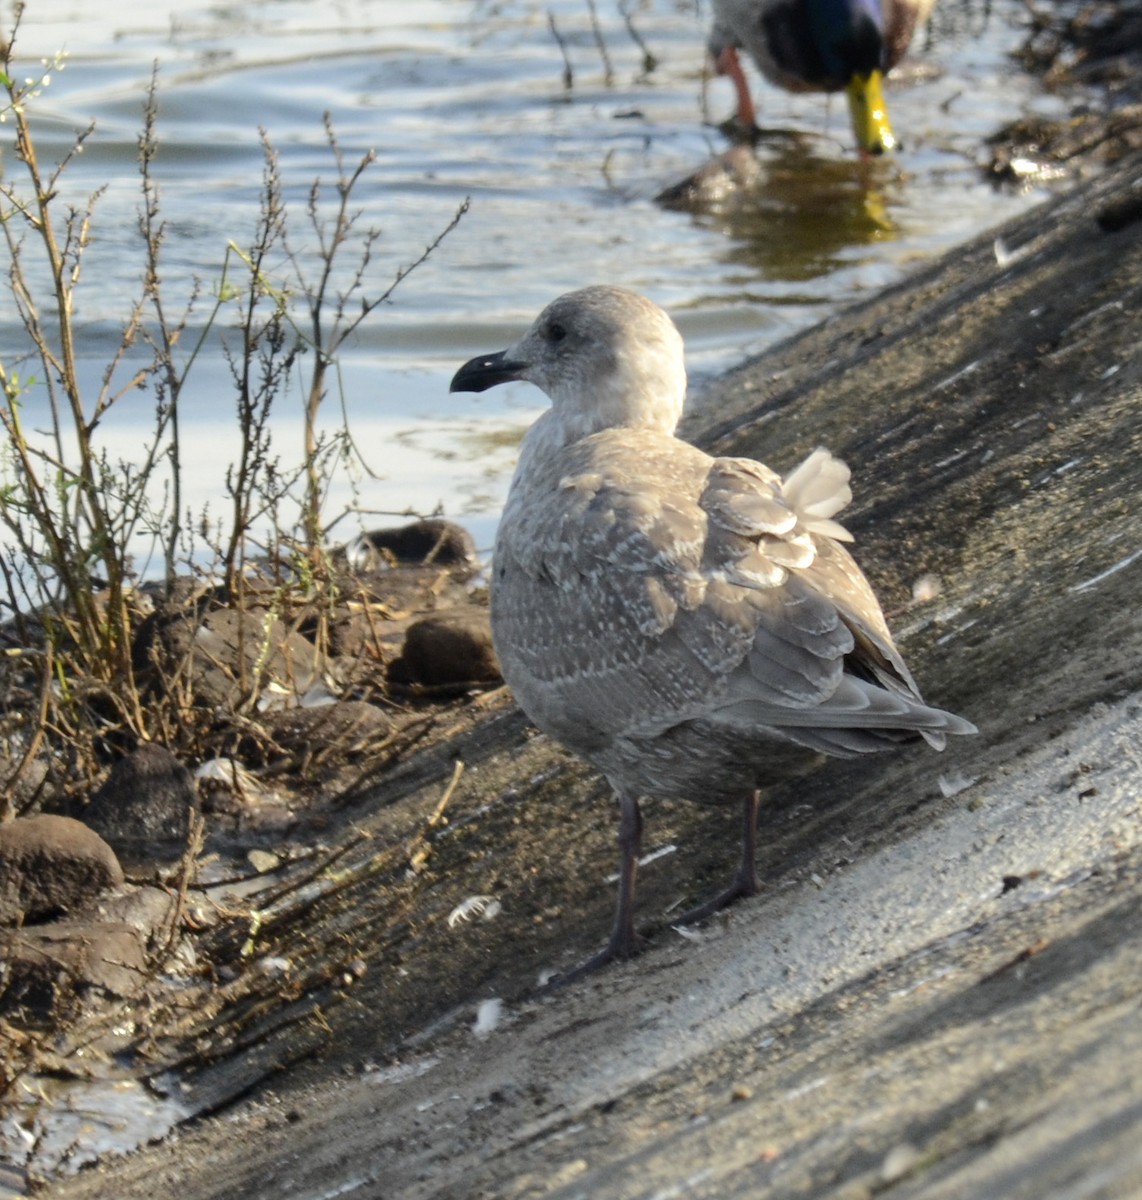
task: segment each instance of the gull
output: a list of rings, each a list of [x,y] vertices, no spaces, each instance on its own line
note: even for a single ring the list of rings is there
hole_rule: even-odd
[[[737,97],[737,123],[747,132],[756,130],[756,113],[737,51],[745,49],[768,81],[788,91],[846,92],[854,132],[861,155],[878,155],[897,147],[883,98],[882,79],[904,55],[918,26],[928,18],[935,0],[714,0],[708,48],[718,72],[731,78]]]
[[[592,286],[556,298],[512,347],[464,363],[449,390],[479,392],[508,381],[527,380],[552,401],[524,437],[493,551],[490,594],[492,634],[504,677],[523,710],[538,727],[599,769],[613,787],[619,806],[620,867],[617,912],[608,946],[572,974],[636,952],[635,879],[642,828],[639,799],[650,795],[710,803],[741,804],[743,857],[730,887],[682,920],[687,924],[760,889],[755,866],[756,826],[762,786],[785,747],[853,757],[921,739],[942,750],[946,735],[976,732],[968,720],[924,704],[867,580],[842,543],[853,539],[833,517],[851,500],[848,467],[821,448],[783,478],[755,460],[712,456],[674,436],[687,390],[682,337],[665,311],[638,294],[612,286]]]

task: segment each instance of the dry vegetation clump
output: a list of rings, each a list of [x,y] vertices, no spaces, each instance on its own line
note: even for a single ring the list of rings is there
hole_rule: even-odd
[[[107,981],[87,959],[100,937],[140,944],[147,978],[174,969],[184,982],[132,998],[141,1044],[162,1025],[194,1024],[233,998],[211,949],[249,966],[252,913],[266,911],[266,929],[312,904],[305,863],[239,911],[224,913],[203,898],[202,864],[213,860],[214,881],[250,851],[288,868],[288,835],[311,833],[369,789],[471,691],[497,684],[474,548],[464,531],[436,518],[362,535],[345,547],[331,547],[327,496],[338,471],[368,474],[344,419],[329,433],[324,411],[338,386],[338,356],[345,343],[462,219],[467,202],[412,261],[377,283],[379,231],[364,224],[353,197],[375,156],[346,161],[330,117],[324,119],[333,182],[314,181],[299,214],[288,211],[278,155],[264,132],[260,211],[248,245],[228,244],[215,282],[173,297],[164,281],[165,226],[155,165],[159,150],[155,78],[147,95],[138,144],[140,285],[94,389],[79,368],[75,319],[86,276],[101,193],[73,200],[67,170],[96,134],[92,124],[51,164],[37,150],[31,113],[57,62],[28,79],[16,58],[20,7],[7,42],[0,43],[0,117],[8,151],[0,187],[0,237],[19,342],[0,354],[0,712],[0,828],[40,813],[87,822],[112,843],[127,869],[128,894],[114,913],[78,900],[42,917],[23,912],[19,881],[8,878],[0,929],[0,1105],[15,1096],[30,1069],[75,1073],[74,1049],[123,1039],[125,989]],[[196,363],[206,353],[225,354],[233,386],[238,450],[220,481],[224,518],[185,511],[180,418]],[[129,463],[113,456],[103,435],[108,416],[142,390],[151,402],[151,432]],[[270,414],[292,404],[300,413],[302,461],[284,466],[271,437]],[[395,881],[408,870],[409,851],[402,841],[383,861]],[[339,860],[346,847],[316,848],[314,877]],[[99,1011],[86,1003],[95,992],[120,1001]],[[12,966],[20,956],[50,961],[44,970]],[[309,983],[339,969],[324,957]],[[194,935],[198,951],[172,968]],[[178,844],[155,847],[172,828]]]
[[[96,132],[88,125],[57,163],[40,161],[30,111],[57,62],[25,81],[14,58],[20,13],[0,56],[3,111],[13,150],[0,191],[0,215],[9,292],[24,331],[23,345],[0,351],[0,417],[7,443],[0,469],[0,770],[5,788],[0,820],[90,790],[116,756],[144,742],[158,741],[192,762],[232,749],[235,740],[262,742],[272,757],[273,733],[258,731],[259,714],[295,704],[321,684],[332,695],[402,708],[409,691],[391,697],[386,668],[411,613],[436,607],[474,574],[471,562],[441,570],[430,544],[415,569],[387,579],[396,556],[372,551],[371,570],[353,570],[364,551],[336,554],[328,545],[325,501],[334,475],[348,463],[367,473],[344,422],[330,434],[320,420],[344,343],[461,219],[466,203],[417,258],[382,286],[375,283],[378,230],[362,227],[352,196],[375,157],[346,162],[329,116],[324,123],[335,179],[314,181],[305,204],[302,246],[285,205],[279,160],[266,134],[260,213],[248,246],[229,243],[216,284],[173,298],[163,286],[164,224],[154,166],[159,150],[154,79],[147,99],[139,141],[139,247],[142,282],[94,395],[85,389],[77,358],[73,317],[86,279],[83,268],[98,218],[99,192],[76,204],[67,200],[66,171]],[[183,511],[180,418],[195,361],[220,347],[230,365],[240,443],[221,483],[226,515],[222,521]],[[153,430],[130,463],[112,457],[101,437],[103,423],[124,398],[141,390],[153,400]],[[285,467],[271,440],[270,413],[299,400],[289,392],[300,365],[306,368],[299,412],[304,452],[300,463]],[[152,566],[145,580],[135,572],[142,542]],[[46,432],[26,414],[50,413]]]
[[[1025,115],[999,129],[988,141],[991,151],[986,173],[999,184],[1018,185],[1062,176],[1072,178],[1097,166],[1109,166],[1142,144],[1142,13],[1136,4],[1095,0],[1072,0],[1051,6],[1027,3],[1026,36],[1014,55],[1024,71],[1039,76],[1051,91],[1073,97],[1067,117],[1060,119]]]

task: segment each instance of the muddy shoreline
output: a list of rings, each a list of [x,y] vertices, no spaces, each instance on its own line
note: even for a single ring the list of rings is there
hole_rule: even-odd
[[[1139,314],[1142,307],[1142,159],[1134,156],[1025,217],[954,252],[900,285],[733,372],[699,399],[686,434],[710,449],[758,457],[781,469],[822,443],[853,466],[856,546],[927,697],[975,719],[981,736],[938,757],[920,752],[870,764],[838,764],[774,785],[763,813],[759,866],[768,889],[692,943],[669,929],[669,913],[716,887],[735,855],[732,815],[648,805],[648,849],[676,848],[646,868],[642,899],[650,952],[551,998],[529,999],[541,971],[570,964],[598,945],[610,920],[614,814],[597,779],[527,727],[499,693],[452,716],[456,728],[334,819],[325,842],[351,844],[337,864],[349,882],[260,935],[257,961],[287,960],[285,977],[252,987],[195,1029],[199,1045],[217,1058],[170,1088],[189,1113],[219,1112],[155,1146],[53,1187],[58,1196],[651,1196],[670,1186],[687,1195],[864,1196],[1134,1194],[1142,1182],[1136,1139],[1142,1043],[1134,1010],[1140,986],[1142,619],[1136,599],[1142,549]],[[407,848],[423,831],[459,758],[466,768],[420,871],[409,872]],[[322,956],[362,967],[307,989],[305,964]],[[501,1000],[500,1023],[479,1037],[472,1031],[480,1001]],[[498,915],[448,920],[472,896],[494,897]],[[913,584],[925,574],[940,580],[936,598],[913,603]]]

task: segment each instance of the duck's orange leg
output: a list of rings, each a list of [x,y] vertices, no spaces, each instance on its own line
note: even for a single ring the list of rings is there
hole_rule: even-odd
[[[733,84],[737,99],[737,119],[747,130],[756,126],[756,111],[750,93],[748,84],[736,48],[728,45],[715,59],[715,68],[718,73],[727,76]]]

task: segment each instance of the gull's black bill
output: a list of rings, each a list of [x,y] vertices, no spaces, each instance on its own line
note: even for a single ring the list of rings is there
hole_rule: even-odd
[[[506,358],[506,351],[492,354],[482,355],[469,361],[459,368],[452,380],[449,388],[450,392],[481,392],[499,384],[520,379],[525,363],[511,361]]]

